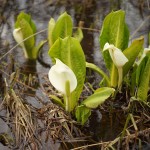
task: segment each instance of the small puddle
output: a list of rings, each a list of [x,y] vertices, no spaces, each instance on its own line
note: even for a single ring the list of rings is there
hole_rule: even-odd
[[[112,140],[120,134],[123,129],[126,120],[126,116],[122,113],[124,112],[101,112],[97,111],[93,113],[89,122],[89,129],[93,134],[93,138],[97,141],[110,141]]]

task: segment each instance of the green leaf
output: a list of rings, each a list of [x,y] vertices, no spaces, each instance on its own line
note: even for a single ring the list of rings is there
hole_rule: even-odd
[[[83,126],[85,124],[91,114],[91,109],[88,108],[83,105],[81,105],[77,107],[75,112],[75,116],[76,116],[78,122],[80,122]]]
[[[81,42],[83,38],[83,33],[81,28],[79,26],[74,34],[74,36],[77,40],[78,39],[79,42]]]
[[[25,49],[24,48],[25,52],[25,56],[30,59],[35,59],[36,56],[34,55],[36,55],[35,52],[31,51],[33,50],[36,51],[37,49],[38,48],[34,48],[35,42],[35,38],[36,37],[32,36],[36,31],[36,28],[35,23],[31,20],[31,16],[23,12],[22,12],[17,16],[17,20],[15,24],[15,28],[21,28],[21,31],[23,35],[23,39],[28,38],[27,40],[24,41]],[[27,38],[30,36],[31,36],[33,37]],[[34,54],[32,57],[32,53]]]
[[[28,22],[31,27],[33,31],[34,34],[36,31],[36,27],[35,23],[31,20],[31,16],[23,12],[22,12],[18,15],[17,20],[15,24],[15,28],[19,28],[20,27],[20,23],[22,20],[23,19],[24,19]]]
[[[73,110],[76,105],[83,88],[85,79],[86,71],[85,61],[85,57],[82,49],[80,44],[78,40],[72,37],[67,37],[64,39],[60,39],[62,38],[57,39],[55,43],[53,44],[48,53],[50,57],[54,58],[58,58],[59,59],[65,64],[72,69],[76,76],[77,80],[77,86],[75,90],[71,94],[71,100],[72,98],[70,109],[69,107],[69,111]]]
[[[28,22],[30,22],[31,18],[30,15],[27,14],[23,12],[21,12],[17,17],[17,21],[15,23],[15,28],[19,28],[20,26],[20,22],[23,18],[24,19]]]
[[[134,65],[132,70],[131,77],[130,79],[129,77],[130,87],[130,95],[133,96],[135,95],[136,89],[136,84],[137,86],[136,81],[136,75],[137,65]]]
[[[136,86],[139,86],[143,72],[144,72],[147,61],[147,57],[146,58],[145,56],[139,65],[136,70],[136,79],[135,77],[136,81]]]
[[[40,43],[35,47],[33,47],[32,52],[32,59],[37,59],[39,51],[42,47],[47,41],[48,40],[42,40],[44,41],[40,41]]]
[[[24,39],[32,35],[33,33],[33,31],[31,27],[28,22],[24,19],[23,18],[20,22],[20,26],[23,36]],[[31,37],[28,39],[24,41],[24,43],[28,57],[29,59],[31,57],[32,59],[32,50],[35,44],[35,40],[33,35],[32,37]]]
[[[32,35],[36,33],[36,26],[34,22],[32,21],[31,16],[23,12],[21,12],[17,17],[17,21],[15,23],[15,28],[21,28],[22,36],[23,34],[23,39],[27,39],[26,38],[28,39],[24,41],[24,44],[25,48],[23,48],[25,54],[25,58],[26,57],[30,59],[36,59],[38,54],[38,51],[41,46],[42,44],[43,46],[43,42],[39,43],[41,44],[36,47],[34,47],[35,45],[35,36]]]
[[[66,12],[62,14],[58,19],[53,29],[52,34],[52,43],[54,43],[60,36],[60,38],[64,38],[68,36],[72,36],[72,31],[73,25],[72,20],[70,16],[70,14],[69,16]]]
[[[86,67],[91,69],[97,72],[100,76],[104,78],[106,82],[106,86],[110,86],[110,82],[108,76],[102,71],[104,70],[102,70],[97,66],[94,64],[86,62]]]
[[[29,22],[34,34],[36,33],[36,25],[35,24],[31,19],[30,22]]]
[[[115,90],[112,88],[107,87],[103,87],[98,89],[94,92],[94,94],[90,96],[85,100],[80,104],[82,104],[89,108],[96,108],[100,105],[106,101],[104,100],[106,100],[113,94]]]
[[[61,99],[54,95],[49,95],[50,98],[52,98],[52,101],[57,104],[58,104],[62,107],[65,108],[64,104],[63,104]]]
[[[133,65],[134,64],[137,57],[142,49],[144,41],[144,38],[142,37],[139,38],[134,40],[130,46],[130,47],[126,49],[123,51],[124,55],[128,58],[128,62],[123,66],[123,75],[125,76]]]
[[[140,79],[140,81],[137,94],[137,98],[143,101],[146,101],[147,99],[149,87],[150,77],[150,55],[146,56],[144,59],[146,60],[141,61],[145,63],[146,61],[145,67],[141,74]]]
[[[52,36],[53,30],[55,26],[55,20],[52,18],[51,18],[48,25],[48,36],[49,46],[52,46],[53,42]]]
[[[115,46],[123,51],[126,47],[127,49],[129,37],[129,32],[126,24],[125,23],[125,12],[121,10],[118,11],[114,12],[112,17],[111,18],[109,28],[109,41],[107,41],[111,44],[115,44],[113,45]]]

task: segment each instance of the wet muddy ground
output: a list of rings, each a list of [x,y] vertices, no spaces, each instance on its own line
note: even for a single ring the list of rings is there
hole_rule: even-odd
[[[81,44],[88,62],[92,62],[105,69],[102,57],[99,51],[99,35],[102,24],[104,18],[110,11],[115,10],[122,9],[126,11],[126,21],[129,27],[130,33],[130,42],[133,39],[143,35],[145,39],[144,47],[148,47],[148,35],[150,27],[150,2],[146,0],[140,1],[134,1],[127,0],[123,1],[103,0],[73,0],[75,1],[67,0],[32,0],[28,1],[22,0],[0,0],[0,83],[1,87],[0,96],[0,149],[23,149],[23,148],[30,149],[48,149],[52,150],[63,149],[68,149],[89,144],[93,144],[115,140],[122,131],[126,121],[126,112],[119,108],[121,107],[126,107],[123,102],[112,103],[112,108],[106,104],[100,110],[94,110],[89,121],[84,128],[79,125],[72,127],[72,120],[65,115],[61,119],[63,120],[57,120],[50,122],[48,116],[54,115],[60,118],[60,113],[58,116],[57,111],[61,111],[58,107],[51,106],[48,96],[48,92],[52,90],[48,88],[47,73],[51,64],[51,61],[47,54],[48,50],[48,45],[44,46],[39,55],[39,61],[29,61],[25,60],[22,50],[19,47],[9,51],[16,44],[12,36],[16,16],[22,11],[30,13],[37,26],[37,30],[40,31],[47,28],[48,22],[52,16],[55,20],[62,12],[67,11],[73,19],[74,26],[78,26],[79,21],[84,21],[84,27],[89,29],[83,30],[84,38]],[[34,137],[39,138],[29,144],[27,138],[24,143],[18,142],[18,147],[14,147],[14,143],[9,142],[11,138],[16,138],[12,129],[17,131],[18,130],[9,123],[13,124],[13,120],[11,117],[16,112],[10,111],[8,115],[8,111],[1,106],[4,99],[11,100],[9,97],[16,95],[11,95],[6,87],[6,83],[4,79],[5,77],[10,85],[17,89],[17,96],[21,99],[23,96],[23,101],[30,106],[32,111],[25,112],[32,116],[37,124],[33,129],[37,129]],[[149,113],[147,108],[143,112],[135,113],[135,119],[138,123],[139,132],[142,130],[146,131],[142,134],[139,133],[142,138],[138,137],[139,141],[143,144],[143,149],[150,148],[149,139],[150,135],[149,116],[144,115]],[[132,125],[128,128],[131,132],[131,139],[128,138],[131,149],[140,149],[139,145],[134,143],[132,139],[139,135],[134,135],[135,130]],[[95,87],[99,83],[100,79],[96,74],[92,74],[89,71],[87,80]],[[37,35],[37,42],[38,42],[47,38],[47,32],[45,31]],[[14,75],[16,80],[20,81],[14,84],[10,77],[14,71],[19,72]],[[60,126],[64,120],[68,123],[65,128]],[[59,129],[58,133],[53,133],[56,131],[56,126],[52,123],[55,121]],[[100,147],[92,145],[91,149],[100,149]],[[69,130],[72,129],[72,133],[68,136],[66,130]],[[4,97],[4,92],[8,92],[8,98]],[[27,133],[32,134],[32,127]],[[141,123],[145,118],[148,122]],[[34,123],[30,122],[31,127],[35,125]],[[105,149],[105,143],[99,144],[101,147],[103,144]],[[89,147],[81,147],[84,149],[90,149]],[[57,134],[64,136],[60,138]],[[51,115],[51,110],[55,110]],[[12,145],[10,148],[6,145]],[[2,136],[6,133],[9,135]],[[24,79],[27,75],[28,79]],[[55,130],[52,130],[50,128],[55,128]],[[51,134],[47,131],[51,130]],[[119,145],[119,141],[115,143]],[[82,133],[78,130],[81,129]],[[21,136],[21,140],[24,141]],[[4,139],[8,139],[5,142]],[[24,84],[19,84],[19,82]],[[49,127],[47,126],[49,122]]]

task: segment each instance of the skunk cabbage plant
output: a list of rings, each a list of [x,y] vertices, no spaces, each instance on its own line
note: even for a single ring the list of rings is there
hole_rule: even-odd
[[[46,41],[41,41],[36,47],[35,44],[35,39],[34,35],[36,32],[36,27],[34,22],[32,21],[31,16],[23,12],[22,12],[18,15],[17,20],[15,24],[15,28],[13,32],[13,34],[14,38],[19,45],[20,45],[23,50],[25,58],[30,59],[37,59],[39,50],[43,45]]]
[[[117,87],[121,88],[118,90],[121,90],[122,83],[123,80],[132,68],[138,56],[141,51],[143,46],[144,38],[142,37],[139,38],[134,40],[133,41],[129,47],[128,48],[129,35],[129,31],[127,26],[125,22],[125,12],[121,10],[113,12],[112,12],[106,16],[103,22],[102,29],[101,31],[99,41],[100,39],[100,44],[101,50],[106,66],[108,70],[108,75],[102,70],[94,64],[88,63],[86,63],[86,67],[90,68],[94,70],[100,74],[103,78],[101,82],[101,86],[105,86],[117,88]]]
[[[100,41],[101,51],[103,55],[104,60],[109,71],[110,77],[110,83],[111,87],[117,87],[119,78],[118,75],[118,71],[114,63],[111,58],[110,54],[107,52],[103,52],[104,46],[107,42],[112,44],[116,47],[122,51],[124,51],[128,46],[129,37],[129,33],[128,28],[125,22],[125,12],[121,10],[113,12],[112,12],[105,17],[100,35]]]
[[[66,111],[68,111],[68,106],[70,100],[71,102],[70,96],[71,94],[70,93],[74,91],[77,86],[77,80],[75,75],[71,69],[66,65],[58,59],[56,58],[55,57],[56,63],[56,64],[52,66],[48,74],[49,79],[52,85],[59,91],[64,95],[65,105]]]
[[[118,87],[119,89],[122,82],[123,70],[123,66],[124,66],[127,61],[128,63],[128,60],[124,54],[123,54],[121,50],[117,48],[112,44],[106,43],[104,46],[103,52],[104,51],[109,50],[109,53],[113,62],[117,68],[118,70],[119,81],[118,82]]]
[[[71,102],[69,105],[69,111],[72,111],[75,107],[76,106],[79,99],[81,93],[83,89],[86,74],[85,57],[85,56],[79,41],[75,38],[71,37],[67,37],[63,39],[62,38],[58,38],[49,50],[48,54],[52,59],[53,61],[55,57],[56,58],[63,62],[66,65],[73,71],[77,79],[77,86],[75,90],[71,93]]]

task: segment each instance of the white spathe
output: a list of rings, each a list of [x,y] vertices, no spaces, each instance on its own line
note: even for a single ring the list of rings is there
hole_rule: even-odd
[[[14,38],[19,45],[23,48],[25,47],[23,41],[22,43],[23,39],[23,35],[21,31],[21,28],[18,28],[13,30],[13,34]]]
[[[25,46],[23,41],[24,39],[23,40],[23,35],[21,31],[21,28],[17,28],[13,30],[13,36],[17,43],[22,47],[26,58],[28,58],[28,57]]]
[[[116,47],[112,44],[106,43],[104,46],[103,51],[109,50],[109,53],[114,64],[117,68],[118,70],[118,77],[119,75],[118,83],[118,87],[120,91],[121,89],[121,85],[123,78],[123,67],[128,61],[128,60],[124,54],[123,54],[121,50]]]
[[[148,48],[144,48],[144,51],[145,53],[150,52],[150,44]]]
[[[137,64],[138,66],[149,51],[150,53],[150,44],[148,48],[144,48],[144,50],[141,57],[137,62]]]
[[[75,75],[73,71],[66,65],[61,61],[59,59],[55,58],[56,62],[56,64],[52,66],[50,70],[49,71],[48,76],[51,83],[57,90],[64,94],[66,94],[66,88],[65,90],[66,82],[69,81],[70,85],[70,92],[74,91],[77,85],[77,80]]]
[[[109,50],[110,55],[113,62],[117,68],[123,67],[124,66],[127,61],[128,63],[128,60],[124,54],[123,54],[121,50],[116,47],[112,44],[106,43],[104,46],[103,51]]]

